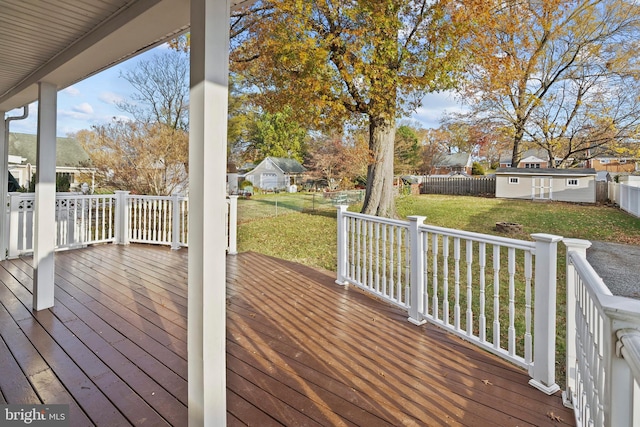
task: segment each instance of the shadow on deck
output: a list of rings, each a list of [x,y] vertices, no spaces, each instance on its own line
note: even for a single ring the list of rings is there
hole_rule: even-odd
[[[336,286],[332,274],[252,252],[227,257],[227,393],[228,425],[314,425],[413,426],[456,425],[480,426],[573,425],[573,412],[563,407],[559,396],[546,396],[528,385],[527,373],[431,325],[417,327],[407,322],[404,313],[355,289]],[[187,310],[187,250],[173,251],[159,247],[139,245],[122,246],[104,245],[56,254],[56,307],[33,314],[31,310],[32,258],[0,262],[0,403],[70,403],[71,425],[187,425],[187,399],[186,323]]]

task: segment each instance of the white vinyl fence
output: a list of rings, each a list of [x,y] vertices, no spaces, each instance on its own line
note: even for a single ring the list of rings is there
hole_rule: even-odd
[[[67,249],[102,243],[115,243],[119,244],[138,243],[168,245],[175,249],[188,246],[188,199],[180,196],[146,196],[132,195],[124,191],[117,191],[116,194],[102,195],[85,195],[69,193],[58,193],[56,197],[56,249]],[[7,257],[11,258],[33,253],[33,245],[35,197],[33,193],[10,193],[8,215],[8,241]],[[236,254],[237,196],[229,196],[227,200],[227,251],[231,254]]]
[[[637,217],[640,217],[640,187],[621,183],[609,182],[609,199],[614,202],[623,210]]]

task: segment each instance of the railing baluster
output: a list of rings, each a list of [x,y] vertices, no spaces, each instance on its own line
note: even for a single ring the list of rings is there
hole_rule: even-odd
[[[380,291],[380,267],[381,269],[380,262],[380,227],[381,225],[378,221],[375,225],[375,235],[376,247],[375,254],[376,252],[375,275],[375,290],[378,294]]]
[[[524,356],[526,364],[531,364],[533,359],[532,348],[532,334],[531,330],[532,326],[532,255],[530,251],[526,251],[524,255],[525,257],[525,265],[524,269],[525,279],[525,321]]]
[[[508,351],[511,356],[515,356],[516,351],[515,344],[516,340],[515,317],[515,273],[516,253],[514,248],[508,248],[508,265],[509,287],[509,307],[508,305],[509,315],[508,340]]]
[[[395,267],[394,258],[394,252],[395,244],[394,246],[395,228],[390,225],[389,236],[389,284],[388,295],[386,294],[384,295],[393,298],[395,281],[394,276],[394,265]]]
[[[396,285],[396,301],[401,302],[402,300],[401,296],[402,290],[402,229],[399,227],[395,227],[397,235],[396,244],[396,258],[397,266],[396,271],[397,277],[395,287]]]
[[[423,263],[424,267],[424,287],[423,285],[424,293],[424,313],[429,316],[430,310],[429,285],[430,281],[429,270],[429,232],[422,232],[423,239],[424,261]]]
[[[493,286],[494,290],[493,307],[494,322],[493,323],[493,345],[496,349],[500,348],[500,321],[499,317],[500,309],[499,293],[500,285],[500,245],[493,245],[493,265],[494,277]]]
[[[460,239],[456,237],[454,240],[454,328],[459,331],[460,328]]]
[[[486,297],[485,293],[486,281],[485,271],[486,265],[486,243],[480,241],[479,246],[479,267],[480,271],[479,278],[479,338],[481,342],[486,342]]]
[[[445,325],[449,325],[450,321],[449,316],[450,299],[449,298],[449,236],[443,236],[442,238],[443,242],[442,246],[443,262],[442,274],[443,280],[443,313],[442,318]]]
[[[387,294],[388,283],[387,278],[387,251],[388,247],[387,238],[387,225],[383,223],[382,228],[382,240],[383,246],[382,244],[383,249],[382,258],[382,294],[386,296]]]
[[[432,268],[432,286],[433,292],[432,299],[433,303],[432,304],[433,318],[438,321],[439,317],[438,284],[438,251],[438,240],[439,236],[436,234],[432,234],[432,257],[433,261]]]
[[[472,337],[473,333],[473,310],[472,306],[473,298],[472,286],[473,282],[473,275],[472,271],[473,265],[473,241],[470,240],[466,240],[466,252],[465,250],[467,269],[467,299],[466,322],[467,335]]]

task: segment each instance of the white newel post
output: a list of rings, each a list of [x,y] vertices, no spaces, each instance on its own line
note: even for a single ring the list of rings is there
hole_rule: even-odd
[[[553,394],[560,389],[555,380],[556,324],[557,261],[557,243],[562,240],[561,236],[540,233],[531,235],[535,242],[535,291],[534,314],[534,361],[530,373],[531,379],[528,383],[549,395]]]
[[[130,193],[129,191],[115,191],[116,199],[115,228],[115,244],[126,245],[129,243],[129,236],[128,229],[129,225],[128,204],[128,197]]]
[[[9,231],[8,236],[9,236],[8,247],[8,258],[16,258],[19,254],[19,235],[22,231],[19,226],[20,214],[19,209],[22,193],[9,193],[9,214],[8,227]],[[25,227],[26,220],[23,226]]]
[[[576,296],[575,292],[576,278],[576,273],[575,268],[570,261],[570,252],[575,252],[586,258],[586,250],[591,246],[591,242],[585,240],[568,238],[562,240],[566,247],[566,366],[566,388],[563,392],[563,402],[565,406],[572,407],[573,403],[573,392],[572,388],[576,383],[576,365],[577,361],[576,344],[576,323],[575,319],[576,311]]]
[[[172,239],[171,250],[177,250],[181,248],[180,242],[181,228],[180,230],[181,223],[180,208],[180,204],[179,197],[176,193],[171,196],[172,206]]]
[[[348,205],[338,205],[337,210],[337,278],[335,282],[340,285],[345,285],[347,282],[345,277],[347,258],[346,220],[344,215],[348,208]]]
[[[424,301],[423,297],[424,291],[424,247],[419,227],[424,223],[426,216],[408,216],[409,223],[410,255],[410,304],[408,321],[416,325],[422,325],[427,321],[421,317],[424,310]]]
[[[229,196],[229,213],[228,236],[229,240],[228,245],[229,245],[228,254],[233,255],[237,254],[237,204],[238,196],[236,195]]]

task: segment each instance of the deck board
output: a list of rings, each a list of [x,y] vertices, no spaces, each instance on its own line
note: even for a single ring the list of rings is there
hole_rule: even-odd
[[[559,395],[547,396],[528,385],[528,377],[524,371],[434,326],[409,324],[403,311],[368,296],[358,289],[336,286],[333,274],[251,252],[227,257],[227,425],[276,426],[280,425],[329,426],[420,426],[453,425],[480,426],[557,426],[574,425],[571,411],[563,407]],[[56,253],[56,307],[33,314],[31,310],[32,259],[28,257],[0,262],[0,403],[70,403],[73,425],[187,425],[186,299],[187,251],[142,245],[100,246]],[[562,421],[551,420],[550,414],[562,417]]]

